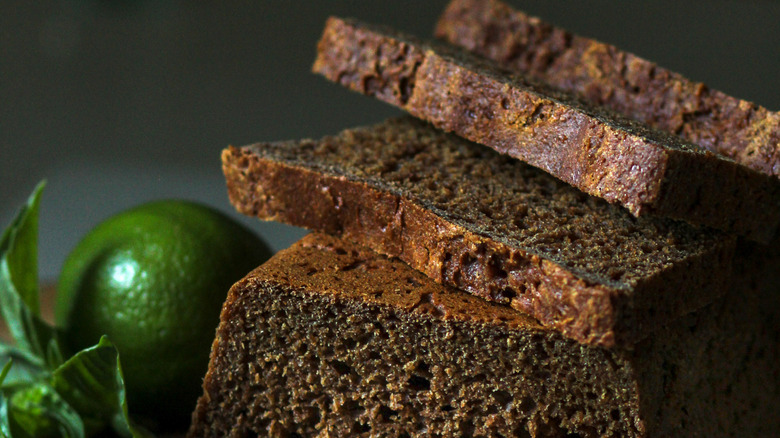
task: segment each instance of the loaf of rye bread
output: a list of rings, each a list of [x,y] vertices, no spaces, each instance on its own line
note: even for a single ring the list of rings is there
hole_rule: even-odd
[[[780,428],[778,381],[777,281],[765,282],[761,274],[743,277],[730,293],[710,305],[671,324],[631,349],[586,347],[545,328],[523,314],[436,283],[402,263],[329,235],[309,235],[291,248],[281,252],[233,286],[224,305],[203,392],[194,414],[189,437],[370,437],[575,437],[772,436]],[[774,308],[767,308],[767,296],[773,297]]]
[[[769,175],[780,176],[780,113],[770,111],[758,105],[729,96],[611,45],[576,35],[518,11],[498,0],[453,0],[442,15],[436,27],[435,36],[498,62],[504,66],[566,91],[575,93],[596,104],[603,105],[637,120],[678,135],[693,143],[731,158],[740,163]]]
[[[222,157],[230,201],[240,213],[352,238],[385,255],[397,257],[436,280],[519,309],[582,343],[608,346],[633,343],[661,325],[706,304],[726,290],[735,239],[709,229],[698,229],[682,222],[652,217],[635,218],[623,209],[587,195],[537,169],[409,117],[390,120],[371,127],[352,129],[323,139],[260,144],[224,150]]]
[[[508,73],[496,64],[455,47],[434,42],[424,42],[387,28],[369,25],[348,19],[329,18],[318,46],[318,55],[313,66],[314,71],[339,84],[398,106],[438,127],[532,164],[590,194],[627,207],[636,216],[651,213],[706,225],[765,242],[773,236],[780,220],[780,181],[665,133],[581,102],[564,94]]]

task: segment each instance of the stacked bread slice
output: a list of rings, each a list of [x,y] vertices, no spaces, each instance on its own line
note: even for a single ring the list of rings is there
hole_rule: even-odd
[[[586,344],[608,346],[633,343],[661,325],[712,301],[726,290],[735,239],[722,233],[656,217],[634,218],[628,211],[583,193],[545,173],[489,149],[442,132],[425,123],[411,119],[396,119],[365,128],[352,129],[320,140],[253,145],[242,149],[231,148],[222,153],[230,200],[242,213],[350,238],[388,256],[397,257],[436,280],[528,313],[545,325]]]
[[[633,436],[771,436],[780,425],[776,410],[780,401],[778,331],[780,256],[771,241],[780,218],[779,181],[761,166],[736,162],[673,135],[695,131],[692,141],[717,137],[715,152],[744,147],[778,147],[769,127],[737,135],[742,143],[715,131],[707,138],[711,123],[666,134],[607,109],[565,94],[566,75],[576,76],[578,69],[558,69],[548,85],[538,62],[529,80],[506,69],[522,67],[497,56],[498,64],[444,43],[424,42],[385,28],[334,18],[327,22],[314,69],[334,81],[399,106],[421,119],[401,118],[319,139],[259,144],[224,150],[222,158],[230,200],[240,212],[266,220],[277,220],[316,231],[249,274],[232,288],[223,310],[202,395],[194,414],[190,436]],[[437,35],[492,58],[494,44],[549,30],[549,26],[495,1],[453,1],[437,26]],[[549,51],[549,39],[524,39],[526,55],[510,51],[516,59],[536,59],[532,50]],[[711,113],[728,113],[730,103],[710,98]],[[662,112],[642,121],[664,128]],[[636,103],[639,112],[651,113],[657,108]],[[679,101],[691,96],[679,86]]]
[[[423,41],[393,30],[348,19],[330,18],[326,24],[313,69],[327,78],[354,90],[398,106],[440,128],[522,160],[547,172],[587,193],[624,206],[637,216],[651,213],[718,228],[767,243],[780,221],[780,194],[776,178],[756,171],[660,130],[654,130],[601,107],[589,105],[572,96],[505,71],[499,65],[444,44]]]
[[[435,32],[437,37],[498,62],[502,66],[565,91],[575,93],[593,103],[605,106],[651,126],[676,134],[689,141],[768,175],[780,176],[780,113],[770,111],[763,107],[725,94],[608,44],[573,34],[515,9],[497,0],[459,0],[450,2],[437,24]]]

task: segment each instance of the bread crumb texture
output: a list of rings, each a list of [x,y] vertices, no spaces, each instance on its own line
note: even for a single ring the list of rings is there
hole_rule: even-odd
[[[636,341],[665,322],[702,306],[726,291],[735,239],[709,229],[701,229],[676,221],[649,217],[635,218],[623,209],[583,193],[541,171],[492,150],[445,133],[412,118],[401,118],[319,139],[251,145],[242,149],[230,148],[222,154],[230,199],[239,211],[249,215],[353,238],[381,253],[400,258],[437,281],[460,288],[493,301],[508,304],[585,343],[604,345]],[[685,294],[667,287],[675,283]]]
[[[388,259],[348,242],[324,235],[309,235],[289,250],[283,251],[234,286],[224,307],[203,392],[194,416],[190,436],[236,436],[308,437],[313,436],[464,437],[733,436],[750,432],[750,436],[767,436],[779,423],[771,413],[778,400],[777,373],[772,371],[778,356],[776,327],[756,303],[754,286],[682,319],[632,349],[607,349],[583,346],[541,326],[519,313],[435,283],[399,261]]]

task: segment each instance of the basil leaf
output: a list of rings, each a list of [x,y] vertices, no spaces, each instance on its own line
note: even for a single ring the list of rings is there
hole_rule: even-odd
[[[38,214],[40,198],[44,184],[40,183],[19,212],[9,228],[5,230],[0,241],[0,310],[11,334],[19,348],[42,358],[49,358],[48,364],[53,368],[59,365],[57,358],[61,356],[56,340],[56,330],[40,318],[40,311],[37,269],[37,248]]]
[[[45,183],[41,182],[36,187],[25,205],[23,205],[10,227],[6,229],[0,242],[0,253],[7,253],[6,266],[9,278],[16,288],[17,293],[34,314],[39,315],[40,311],[38,284],[37,257],[38,215],[40,199]]]
[[[12,438],[11,429],[9,415],[8,404],[8,400],[5,394],[6,390],[0,390],[0,438]],[[10,361],[3,369],[4,373],[11,365]]]
[[[63,398],[80,413],[88,432],[96,432],[109,423],[116,432],[124,436],[142,437],[151,435],[132,423],[129,419],[122,371],[117,350],[107,337],[103,336],[97,345],[83,350],[74,355],[53,372],[52,385]]]
[[[7,378],[13,365],[13,359],[9,357],[0,373],[0,438],[10,438],[11,436],[10,424],[8,410],[8,403],[3,389]]]
[[[19,385],[28,384],[29,382],[47,379],[49,375],[40,358],[36,357],[25,351],[9,345],[0,343],[0,363],[5,364],[9,370],[3,369],[4,375],[0,375],[0,387],[5,388],[11,388]]]
[[[4,399],[8,398],[8,404],[6,408],[9,425],[10,436],[15,438],[26,437],[58,436],[63,437],[83,438],[85,434],[84,425],[78,413],[49,385],[44,382],[34,382],[11,393],[7,389],[2,391]]]
[[[12,360],[10,360],[6,362],[6,363],[3,367],[2,371],[0,371],[0,387],[2,387],[8,375],[13,364]]]

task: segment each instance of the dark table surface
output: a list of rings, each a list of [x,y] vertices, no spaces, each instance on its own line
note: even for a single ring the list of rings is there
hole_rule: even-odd
[[[368,124],[398,113],[395,109],[342,89],[310,73],[316,42],[328,14],[355,16],[368,21],[384,23],[426,37],[447,1],[246,1],[228,2],[53,0],[38,1],[8,0],[0,1],[0,222],[5,226],[39,179],[49,180],[42,207],[40,256],[42,278],[54,279],[66,254],[88,229],[108,215],[149,199],[176,197],[200,200],[230,213],[219,163],[221,148],[259,141],[321,136],[353,125]],[[509,0],[513,5],[581,34],[610,42],[716,88],[780,111],[780,1],[657,0],[635,1],[609,0]],[[280,250],[303,234],[300,229],[243,219]]]

